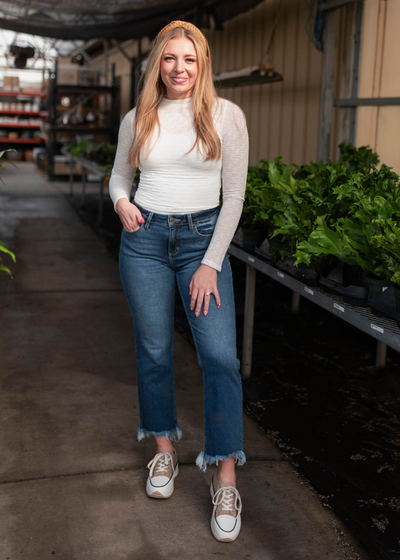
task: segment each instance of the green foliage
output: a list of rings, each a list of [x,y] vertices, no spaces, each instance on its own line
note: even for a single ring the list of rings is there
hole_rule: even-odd
[[[16,260],[15,254],[6,248],[3,242],[0,241],[0,252],[6,253],[10,255],[15,264]],[[8,268],[2,264],[2,259],[0,256],[0,272],[5,272],[7,273],[13,278],[12,274],[9,268]]]
[[[385,280],[390,280],[400,285],[400,189],[399,176],[384,164],[378,170],[379,156],[367,146],[358,148],[342,142],[339,146],[342,156],[338,163],[312,163],[300,166],[284,164],[278,156],[272,163],[262,159],[259,166],[249,168],[243,214],[246,227],[269,226],[271,254],[275,259],[296,256],[296,265],[303,262],[307,265],[323,262],[326,258],[336,258],[353,265],[357,264],[366,270]]]
[[[337,203],[346,210],[346,215],[331,221],[329,226],[325,217],[317,221],[317,226],[307,240],[298,243],[296,252],[297,264],[301,262],[309,264],[311,260],[330,253],[348,264],[358,264],[368,271],[385,280],[400,284],[400,195],[399,176],[383,164],[380,170],[375,169],[368,175],[358,174],[355,181],[336,187],[333,191],[337,198]]]
[[[65,149],[78,159],[88,159],[98,164],[101,170],[111,170],[115,158],[117,146],[107,142],[93,143],[85,139],[81,141],[73,143],[69,143],[65,145]]]
[[[15,264],[16,260],[15,254],[6,248],[3,242],[0,241],[0,252],[5,253],[10,255],[14,262]],[[0,272],[4,272],[7,273],[13,278],[12,274],[9,268],[3,265],[3,261],[1,257],[0,258]],[[4,150],[0,152],[0,160],[2,160],[4,155],[7,151],[17,151],[13,149],[9,149],[11,150]],[[4,167],[5,163],[4,160],[0,162],[0,168]]]
[[[363,173],[369,173],[372,167],[378,165],[379,161],[380,161],[377,153],[370,149],[368,145],[357,148],[351,144],[343,142],[339,144],[339,149],[341,153],[341,160],[346,162],[350,171],[359,171]]]

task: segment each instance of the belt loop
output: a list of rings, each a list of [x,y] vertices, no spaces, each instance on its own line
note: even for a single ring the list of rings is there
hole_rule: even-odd
[[[153,212],[150,212],[148,216],[147,220],[144,227],[147,229],[149,228],[151,221],[152,218],[154,214]]]
[[[189,227],[189,231],[193,231],[193,227],[192,214],[187,214],[187,216]]]

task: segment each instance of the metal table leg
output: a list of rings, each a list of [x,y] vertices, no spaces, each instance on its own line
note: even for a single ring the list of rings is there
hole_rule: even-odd
[[[376,363],[376,368],[379,369],[383,369],[386,367],[386,363],[387,345],[384,343],[378,340],[377,342]]]
[[[300,299],[301,297],[299,293],[294,291],[292,291],[292,312],[293,314],[297,314],[299,312],[300,304]]]
[[[242,364],[241,373],[243,379],[249,378],[251,374],[252,354],[253,336],[254,314],[255,299],[256,277],[256,269],[247,264],[246,267],[246,278],[245,301],[244,328],[243,339]]]
[[[100,192],[98,208],[98,218],[97,225],[99,225],[102,223],[103,213],[103,202],[104,182],[104,177],[101,177],[100,182]]]
[[[81,202],[80,207],[82,208],[84,207],[86,188],[86,171],[83,167],[82,174],[82,191]]]
[[[70,181],[69,188],[70,186],[69,192],[69,196],[73,197],[73,183],[74,169],[74,165],[75,165],[73,160],[70,160]]]

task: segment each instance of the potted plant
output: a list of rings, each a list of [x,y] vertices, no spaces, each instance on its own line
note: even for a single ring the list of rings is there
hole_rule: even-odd
[[[268,236],[268,223],[260,217],[260,210],[265,203],[264,199],[267,193],[268,179],[267,164],[269,163],[265,160],[260,160],[261,166],[249,166],[246,185],[245,198],[243,206],[241,218],[238,229],[232,241],[246,249],[252,250]]]
[[[5,247],[4,243],[0,240],[0,252],[3,253],[10,255],[15,264],[16,258],[14,253]],[[4,265],[3,266],[3,261],[1,257],[0,258],[0,272],[3,272],[9,274],[11,278],[13,278],[12,274],[9,268]],[[4,150],[0,152],[0,160],[3,160],[3,161],[0,161],[0,168],[4,167],[5,163],[4,162],[3,157],[6,151],[16,151],[11,149],[9,150]],[[0,179],[3,182],[1,178]]]

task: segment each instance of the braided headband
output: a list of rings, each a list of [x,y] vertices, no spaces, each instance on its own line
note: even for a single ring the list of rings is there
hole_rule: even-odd
[[[185,21],[176,20],[171,22],[163,28],[161,30],[156,37],[155,41],[157,42],[160,38],[164,36],[170,30],[178,27],[182,27],[191,31],[200,39],[204,47],[206,52],[208,52],[208,48],[207,41],[205,37],[199,29],[194,25],[190,23]]]

